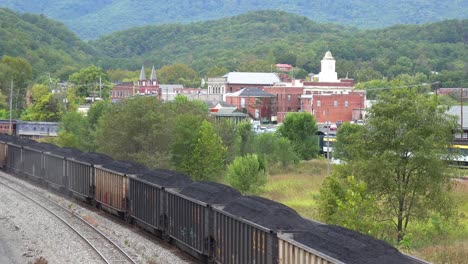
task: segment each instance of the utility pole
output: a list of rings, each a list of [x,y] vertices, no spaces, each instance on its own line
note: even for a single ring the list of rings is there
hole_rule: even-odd
[[[460,88],[460,115],[461,131],[461,138],[463,141],[464,136],[463,123],[463,88]]]
[[[9,129],[9,135],[12,135],[13,130],[12,129],[12,104],[13,88],[13,80],[11,80],[10,97],[10,112]]]
[[[327,143],[327,177],[330,173],[330,154],[331,156],[330,147],[330,143],[329,132],[330,128],[329,119],[329,109],[327,109],[326,111],[326,115],[327,133],[326,137]]]

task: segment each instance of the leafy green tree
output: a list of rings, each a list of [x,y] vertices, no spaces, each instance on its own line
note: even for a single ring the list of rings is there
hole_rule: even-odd
[[[19,57],[13,57],[4,55],[0,62],[0,85],[1,93],[5,95],[4,99],[7,99],[1,104],[8,104],[7,100],[10,98],[11,82],[13,80],[13,109],[18,110],[23,110],[26,106],[24,98],[25,98],[28,85],[32,78],[32,68],[30,64],[24,59]]]
[[[105,72],[100,67],[93,65],[87,67],[82,69],[79,72],[71,74],[69,78],[69,82],[75,85],[77,89],[77,93],[79,96],[86,97],[93,93],[99,95],[100,90],[99,83],[101,77],[101,84],[103,84],[104,89],[108,89],[109,82],[108,84],[107,80],[107,76]]]
[[[292,163],[297,162],[299,158],[295,152],[291,143],[287,138],[281,137],[274,133],[263,133],[255,137],[254,144],[255,153],[260,156],[265,160],[269,167],[276,164],[280,164],[282,168],[286,168]]]
[[[63,114],[63,105],[60,101],[60,98],[55,96],[49,91],[48,87],[43,85],[37,84],[32,87],[31,91],[31,95],[33,103],[23,114],[21,117],[23,120],[40,121],[50,121],[54,122],[60,120]]]
[[[173,84],[182,84],[188,87],[193,87],[193,84],[197,84],[199,87],[200,80],[196,72],[186,64],[177,63],[179,64],[176,64],[165,66],[158,70],[157,71],[158,76],[160,83]]]
[[[267,176],[265,167],[261,159],[255,154],[248,154],[241,157],[237,157],[228,167],[226,175],[226,178],[229,184],[244,194],[254,194],[258,193],[261,187],[266,184],[267,180]]]
[[[80,113],[76,112],[69,112],[62,117],[60,124],[60,130],[57,137],[54,142],[60,146],[65,147],[71,147],[80,149],[84,151],[94,151],[94,140],[91,139],[92,136],[88,128],[89,126],[87,118]]]
[[[238,124],[238,126],[237,130],[240,137],[240,155],[242,156],[251,153],[253,153],[253,143],[255,135],[253,131],[252,130],[252,124],[248,121],[243,121]]]
[[[98,120],[98,124],[96,127],[96,141],[97,151],[105,153],[117,159],[129,160],[142,163],[150,167],[170,168],[170,147],[173,141],[173,125],[169,107],[161,103],[157,98],[151,97],[139,97],[123,101],[118,104],[114,104],[106,110]]]
[[[229,73],[229,71],[228,69],[224,67],[214,66],[207,71],[206,76],[207,77],[220,77],[228,73]]]
[[[236,156],[238,156],[240,152],[240,137],[237,131],[237,124],[229,119],[222,119],[215,122],[214,126],[224,145],[227,148],[225,165],[232,162]]]
[[[437,97],[418,94],[414,89],[405,89],[399,88],[382,94],[377,103],[370,108],[367,121],[363,129],[357,129],[349,132],[345,138],[352,139],[344,145],[337,144],[335,148],[339,152],[347,154],[345,161],[342,178],[348,175],[354,175],[358,181],[363,181],[368,185],[367,189],[370,194],[378,198],[377,202],[381,207],[381,219],[391,219],[399,242],[405,235],[410,221],[425,220],[434,212],[438,212],[448,219],[455,213],[454,203],[450,201],[449,192],[451,185],[446,163],[440,157],[450,157],[447,148],[452,139],[452,132],[456,127],[455,117],[446,114],[446,107],[439,106]]]
[[[380,213],[376,203],[376,198],[368,190],[365,182],[356,180],[352,175],[345,179],[341,179],[335,175],[332,175],[325,180],[320,190],[319,199],[319,209],[321,217],[328,223],[338,225],[370,235],[377,236],[382,232],[382,225],[375,217]]]
[[[277,131],[281,136],[287,138],[292,144],[294,149],[298,155],[301,159],[308,160],[316,156],[319,152],[318,136],[315,135],[318,129],[315,121],[313,117],[310,113],[303,112],[295,113],[292,112],[287,114],[284,121]]]
[[[181,170],[191,176],[195,180],[199,181],[206,180],[214,181],[219,179],[224,168],[224,163],[226,150],[226,146],[223,146],[221,138],[217,135],[211,123],[205,120],[202,123],[199,131],[197,140],[191,153],[190,157],[182,162]]]

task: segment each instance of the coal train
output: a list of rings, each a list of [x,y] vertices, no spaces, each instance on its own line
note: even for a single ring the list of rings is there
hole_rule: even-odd
[[[248,264],[266,264],[345,263],[428,263],[414,257],[403,254],[393,247],[382,241],[341,227],[324,224],[303,218],[291,208],[276,202],[256,196],[243,196],[236,190],[228,186],[212,182],[194,182],[187,176],[175,171],[159,169],[151,170],[144,166],[131,162],[114,160],[108,156],[97,153],[88,153],[69,148],[61,148],[51,144],[41,143],[28,139],[5,135],[0,135],[0,165],[10,174],[27,180],[86,202],[94,204],[102,210],[120,217],[164,239],[197,258],[203,263]]]

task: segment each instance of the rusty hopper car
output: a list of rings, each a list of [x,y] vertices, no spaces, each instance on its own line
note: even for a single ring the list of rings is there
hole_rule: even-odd
[[[95,200],[103,209],[122,217],[127,217],[129,186],[128,178],[143,173],[148,170],[147,168],[142,165],[123,161],[113,161],[113,162],[98,166],[95,166]]]
[[[67,159],[67,165],[66,167],[68,179],[68,188],[74,197],[89,203],[91,203],[94,198],[95,190],[95,166],[101,166],[108,163],[112,162],[114,160],[112,158],[106,155],[98,153],[83,153],[83,154]]]
[[[148,231],[162,236],[162,231],[167,228],[167,217],[163,213],[163,206],[165,203],[165,194],[164,189],[169,188],[178,190],[186,186],[192,182],[189,177],[183,174],[173,171],[161,169],[151,170],[136,177],[129,178],[130,188],[130,206],[129,210],[130,216],[137,222],[135,223]]]
[[[207,256],[212,256],[213,252],[213,235],[212,231],[213,219],[211,207],[214,204],[225,204],[240,196],[240,192],[228,186],[212,182],[195,182],[183,188],[180,192],[172,190],[167,190],[167,198],[165,208],[165,214],[167,217],[168,224],[166,232],[169,237],[172,238],[177,245],[196,257],[206,261]]]

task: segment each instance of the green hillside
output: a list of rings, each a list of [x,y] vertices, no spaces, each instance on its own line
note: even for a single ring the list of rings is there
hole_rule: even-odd
[[[96,54],[91,47],[82,41],[72,32],[61,23],[51,20],[39,15],[25,14],[19,15],[7,9],[0,9],[0,58],[5,55],[25,58],[32,66],[34,75],[47,73],[52,73],[56,76],[64,78],[69,74],[75,71],[81,66],[89,63],[92,56]]]
[[[7,7],[17,11],[42,14],[63,22],[76,33],[86,39],[92,39],[104,34],[137,26],[152,24],[185,23],[223,18],[258,10],[278,10],[305,16],[317,22],[330,22],[345,25],[354,26],[365,29],[381,28],[397,24],[420,24],[450,19],[461,19],[468,18],[468,2],[464,0],[452,0],[442,1],[428,0],[424,1],[390,0],[318,0],[314,1],[300,0],[271,0],[267,1],[253,0],[175,0],[171,1],[157,0],[44,0],[39,1],[21,0],[0,0],[0,7]]]
[[[402,73],[412,74],[420,72],[430,75],[431,71],[452,71],[462,75],[466,74],[468,55],[468,20],[450,20],[431,24],[398,26],[377,30],[360,30],[328,24],[318,24],[306,18],[281,12],[260,11],[225,19],[196,23],[185,25],[176,24],[159,26],[146,26],[115,33],[100,38],[92,43],[105,57],[99,63],[105,68],[119,68],[138,69],[143,64],[161,66],[178,62],[188,64],[203,75],[212,66],[221,66],[231,70],[244,70],[249,65],[262,63],[268,67],[273,63],[290,63],[307,71],[317,73],[320,69],[320,61],[326,50],[330,49],[337,60],[337,68],[339,76],[343,77],[347,74],[360,80],[364,75],[392,77]]]

